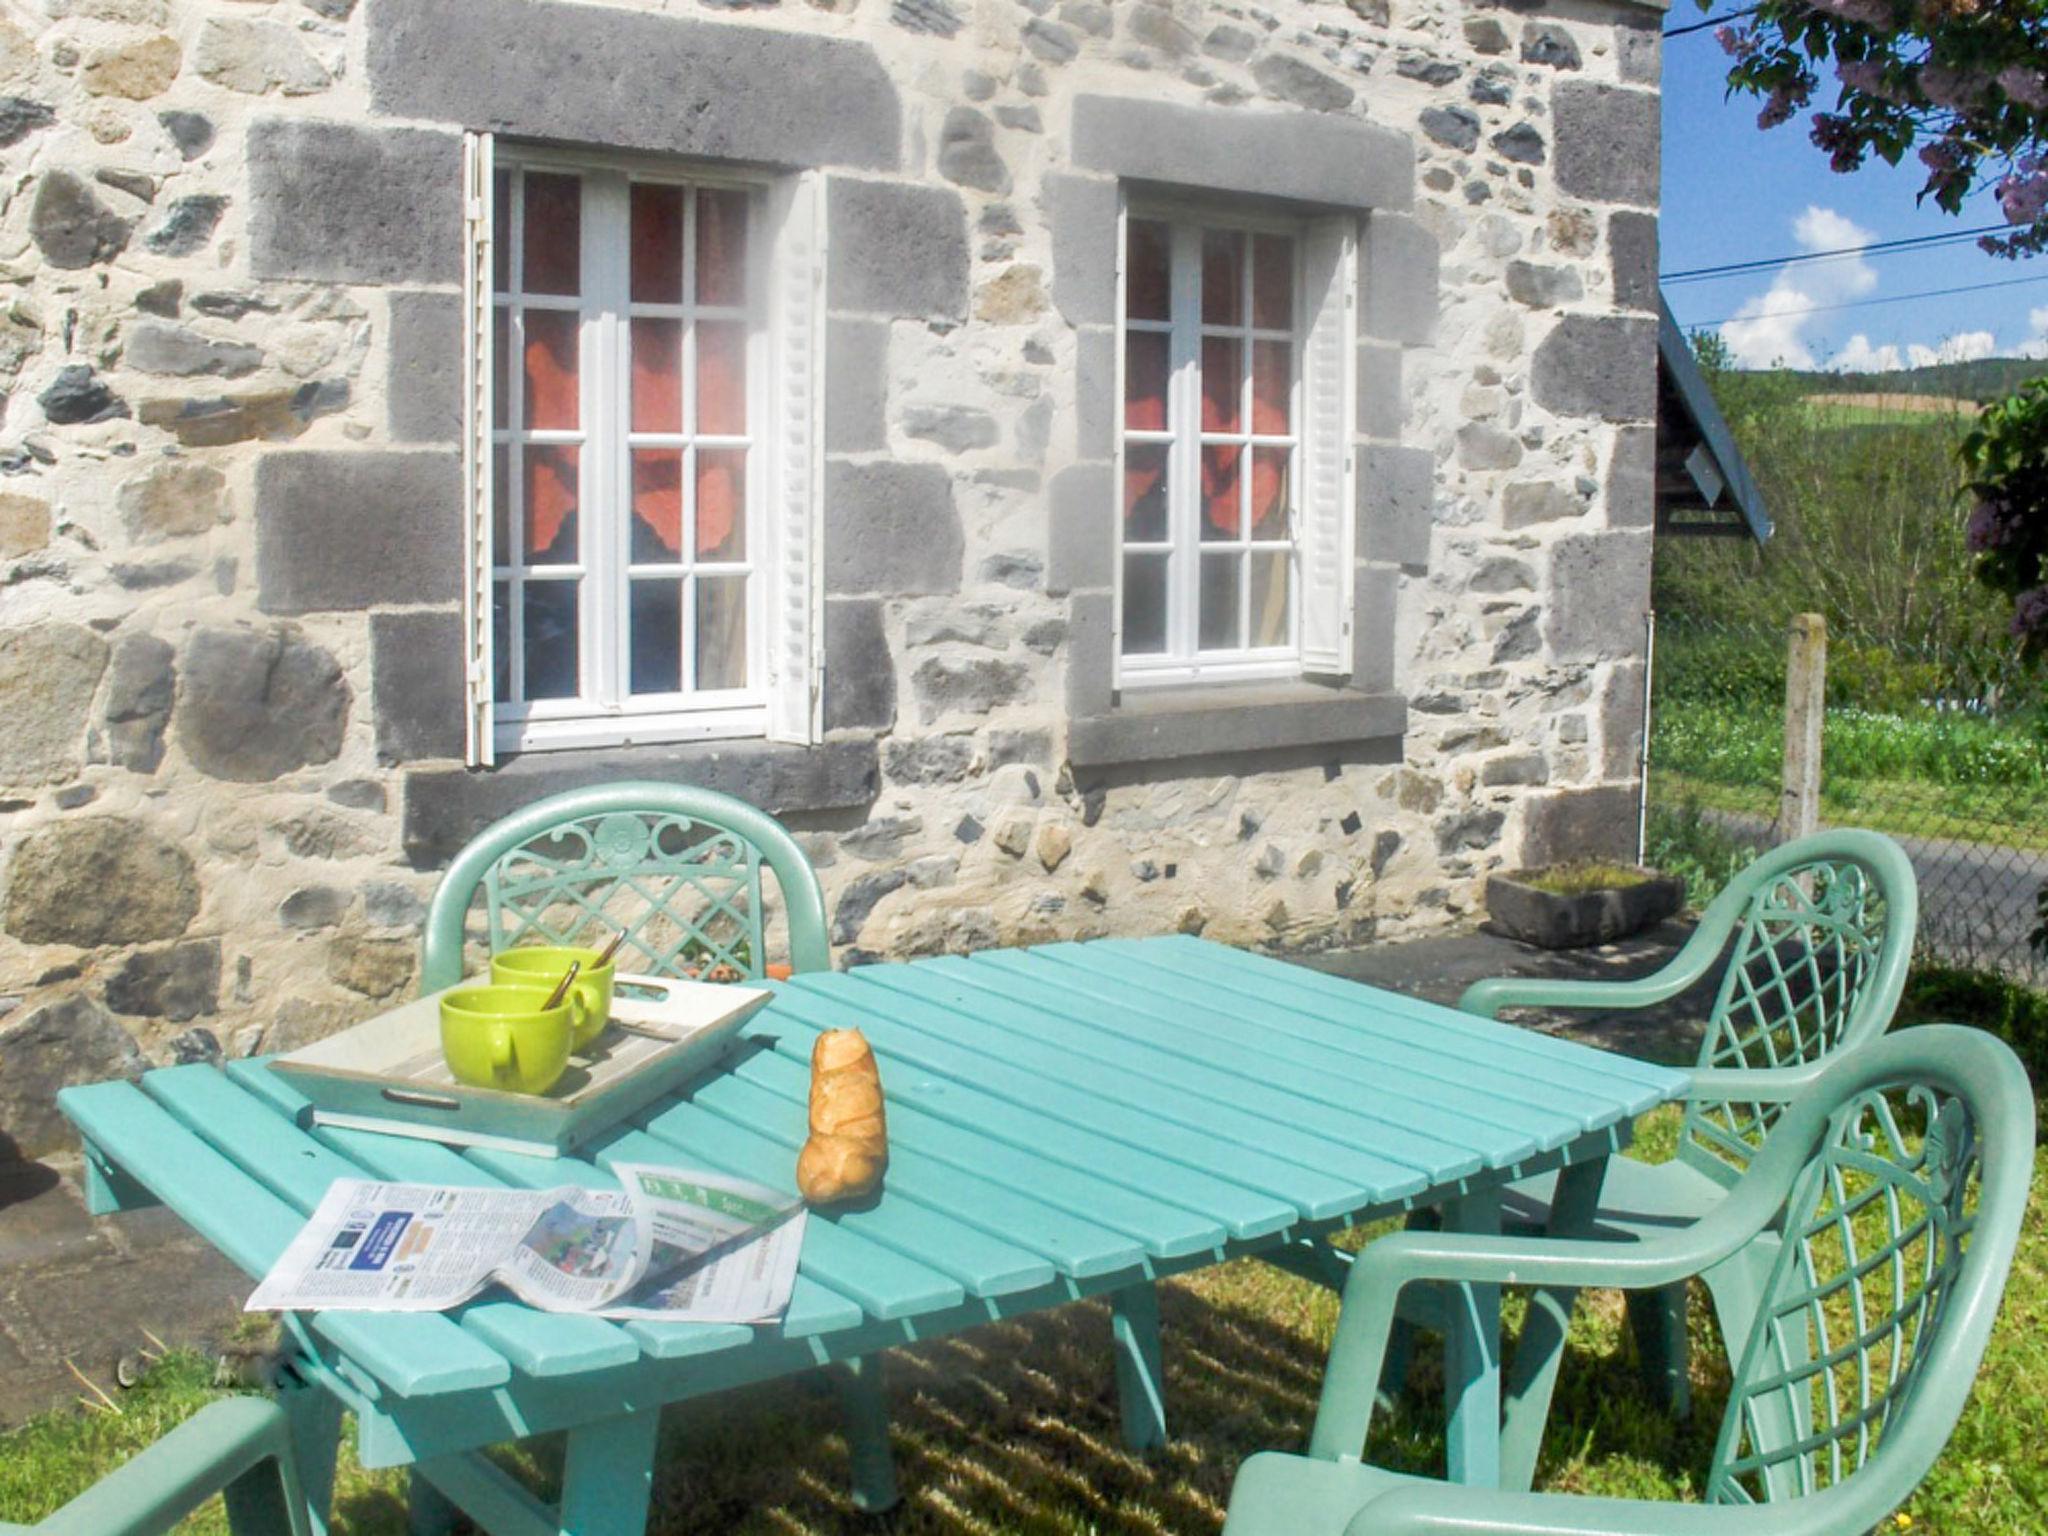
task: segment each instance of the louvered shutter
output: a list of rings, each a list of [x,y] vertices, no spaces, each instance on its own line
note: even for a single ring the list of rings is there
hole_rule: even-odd
[[[824,304],[825,252],[824,177],[810,172],[779,182],[770,199],[770,222],[775,235],[771,324],[772,455],[771,482],[772,561],[766,575],[770,698],[767,736],[776,741],[810,745],[821,739],[822,674],[820,667],[822,588],[819,509],[823,484],[821,397],[824,378]]]
[[[1331,217],[1312,222],[1305,237],[1303,266],[1307,329],[1302,361],[1304,416],[1302,426],[1300,487],[1296,511],[1300,568],[1301,658],[1305,674],[1348,677],[1353,662],[1354,524],[1353,506],[1354,318],[1356,299],[1357,233],[1355,219]]]
[[[493,284],[493,137],[472,132],[464,137],[464,225],[466,246],[463,280],[465,326],[463,419],[464,551],[463,618],[465,637],[465,755],[469,766],[489,766],[495,762],[492,597],[492,474]]]

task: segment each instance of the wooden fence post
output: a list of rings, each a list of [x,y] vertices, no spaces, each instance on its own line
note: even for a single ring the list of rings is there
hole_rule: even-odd
[[[1780,842],[1808,835],[1819,829],[1826,662],[1826,626],[1822,615],[1809,613],[1793,617],[1788,640],[1782,788],[1775,835]]]

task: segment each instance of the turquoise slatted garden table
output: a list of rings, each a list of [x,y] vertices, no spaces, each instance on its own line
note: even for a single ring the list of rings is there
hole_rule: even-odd
[[[614,1159],[720,1168],[787,1189],[805,1132],[809,1051],[820,1030],[858,1026],[876,1047],[888,1099],[892,1152],[884,1194],[868,1208],[813,1214],[788,1317],[774,1328],[610,1322],[483,1298],[441,1316],[326,1312],[289,1317],[283,1390],[318,1528],[324,1525],[342,1409],[355,1412],[364,1464],[413,1467],[416,1528],[431,1531],[459,1507],[497,1536],[626,1536],[644,1528],[661,1405],[820,1366],[835,1367],[849,1403],[857,1501],[878,1509],[896,1498],[874,1358],[885,1348],[1094,1295],[1110,1299],[1126,1440],[1142,1449],[1166,1437],[1155,1280],[1246,1253],[1293,1259],[1340,1227],[1427,1205],[1474,1230],[1498,1226],[1497,1190],[1511,1179],[1559,1167],[1561,1202],[1592,1200],[1606,1156],[1625,1144],[1634,1117],[1685,1092],[1687,1076],[1190,938],[1048,945],[797,977],[746,1028],[747,1045],[730,1068],[563,1161],[311,1126],[304,1101],[260,1060],[154,1071],[140,1081],[66,1090],[59,1101],[83,1134],[95,1209],[165,1203],[252,1275],[265,1272],[335,1177],[361,1176],[473,1185],[607,1184]],[[1498,1475],[1498,1295],[1473,1286],[1450,1333],[1453,1474],[1481,1483]],[[492,1444],[554,1430],[568,1433],[561,1507],[545,1508],[477,1452]]]

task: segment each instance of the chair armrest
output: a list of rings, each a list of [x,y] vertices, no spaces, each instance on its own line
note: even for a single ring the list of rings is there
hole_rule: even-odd
[[[283,1412],[273,1401],[254,1397],[236,1397],[213,1402],[30,1530],[37,1536],[127,1536],[164,1530],[257,1465],[275,1460],[283,1479],[285,1514],[293,1534],[305,1531],[303,1505],[291,1466],[291,1450]]]
[[[1687,1102],[1785,1103],[1801,1098],[1832,1063],[1826,1057],[1791,1067],[1755,1069],[1696,1069],[1683,1098]]]
[[[1844,1532],[1873,1530],[1913,1490],[1879,1486],[1876,1480],[1861,1476],[1811,1495],[1761,1506],[1740,1507],[1500,1490],[1437,1482],[1405,1484],[1364,1505],[1347,1525],[1345,1536],[1736,1536],[1838,1536]]]
[[[1492,1019],[1508,1007],[1539,1007],[1588,1010],[1625,1010],[1652,1006],[1673,999],[1699,982],[1724,949],[1732,919],[1720,914],[1712,922],[1704,918],[1675,956],[1662,968],[1649,976],[1623,981],[1581,981],[1512,977],[1490,978],[1475,983],[1462,994],[1457,1005],[1461,1010]]]

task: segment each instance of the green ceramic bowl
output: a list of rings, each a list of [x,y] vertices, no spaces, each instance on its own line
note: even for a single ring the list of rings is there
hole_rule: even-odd
[[[542,986],[552,989],[576,962],[582,966],[571,994],[581,1002],[583,1012],[571,1048],[578,1051],[587,1048],[605,1028],[611,1011],[615,970],[613,963],[598,964],[600,950],[558,946],[523,946],[499,952],[491,960],[492,982],[503,985]]]
[[[490,985],[461,988],[443,995],[440,1005],[442,1047],[451,1072],[462,1083],[509,1092],[544,1094],[566,1071],[582,1005],[574,994],[552,1009],[545,1007],[550,988]]]

